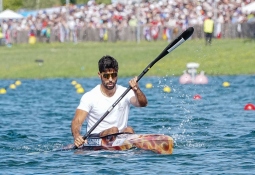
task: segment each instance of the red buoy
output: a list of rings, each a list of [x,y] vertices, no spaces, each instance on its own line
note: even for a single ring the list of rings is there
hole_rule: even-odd
[[[198,100],[202,99],[200,98],[202,97],[198,94],[196,94],[193,98],[193,99]]]
[[[245,105],[244,110],[255,110],[255,106],[253,104],[249,103]]]

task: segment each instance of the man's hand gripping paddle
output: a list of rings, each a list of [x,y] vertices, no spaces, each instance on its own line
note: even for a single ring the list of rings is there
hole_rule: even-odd
[[[153,65],[176,48],[183,43],[193,34],[194,30],[194,28],[192,27],[190,27],[181,34],[174,40],[157,56],[143,71],[138,77],[137,80],[137,82],[148,72]],[[84,141],[86,139],[99,124],[113,109],[121,100],[121,99],[133,88],[129,86],[126,90],[116,101],[105,113],[94,125],[83,137]],[[73,149],[77,149],[77,146],[74,146]]]

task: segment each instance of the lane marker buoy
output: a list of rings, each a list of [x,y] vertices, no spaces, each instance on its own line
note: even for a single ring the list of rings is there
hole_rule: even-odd
[[[169,86],[165,86],[163,89],[164,92],[169,93],[171,92],[171,88]]]
[[[0,88],[0,94],[6,94],[7,92],[5,88]]]
[[[17,80],[15,83],[16,86],[18,86],[22,84],[20,80]]]
[[[223,82],[222,86],[225,87],[229,87],[230,85],[230,83],[228,82]]]
[[[80,88],[81,86],[82,88],[81,84],[77,83],[75,86],[76,89]]]
[[[255,106],[251,103],[249,103],[245,105],[244,110],[255,110]]]
[[[9,88],[12,89],[16,89],[16,85],[14,84],[10,84]]]
[[[200,100],[202,98],[199,94],[195,94],[197,95],[194,95],[193,99],[198,100]]]
[[[80,88],[77,88],[76,92],[80,94],[84,93],[85,91],[82,87],[78,87]]]
[[[70,83],[73,85],[76,85],[77,83],[78,82],[74,80]]]
[[[154,86],[150,83],[147,83],[146,86],[147,89],[149,89],[153,87]]]

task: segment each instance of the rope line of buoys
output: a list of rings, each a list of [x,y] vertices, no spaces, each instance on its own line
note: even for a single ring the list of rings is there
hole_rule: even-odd
[[[82,86],[81,84],[74,80],[70,83],[75,87],[77,93],[79,94],[83,94],[85,91],[85,90]]]
[[[168,93],[172,92],[171,91],[171,88],[169,86],[165,85],[163,88],[163,92]],[[144,86],[148,89],[154,88],[153,87],[152,83],[148,83]]]
[[[16,87],[21,85],[23,83],[19,80],[16,80],[15,82],[6,87],[4,87],[0,88],[0,95],[2,95],[7,93],[7,89],[12,89],[12,90],[16,89]]]

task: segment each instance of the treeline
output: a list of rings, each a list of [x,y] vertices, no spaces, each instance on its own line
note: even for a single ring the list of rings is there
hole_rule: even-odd
[[[8,9],[10,9],[16,11],[20,9],[27,9],[31,10],[47,8],[52,7],[61,6],[66,4],[66,0],[3,0],[3,10]],[[69,3],[72,4],[83,4],[88,2],[90,0],[69,0]],[[102,4],[100,3],[109,4],[111,3],[111,0],[95,0],[97,4]]]

